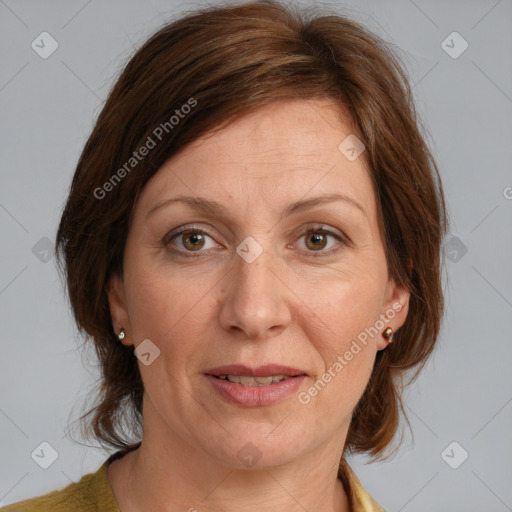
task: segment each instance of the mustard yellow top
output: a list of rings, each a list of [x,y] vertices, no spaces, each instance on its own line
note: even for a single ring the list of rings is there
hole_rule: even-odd
[[[121,451],[113,454],[107,459],[95,473],[90,473],[82,477],[79,482],[70,484],[63,489],[54,491],[44,495],[28,499],[0,508],[0,512],[120,512],[119,508],[107,477],[107,465],[127,452]],[[354,472],[346,462],[342,461],[338,475],[342,481],[351,506],[351,512],[387,512],[378,505],[364,489]]]

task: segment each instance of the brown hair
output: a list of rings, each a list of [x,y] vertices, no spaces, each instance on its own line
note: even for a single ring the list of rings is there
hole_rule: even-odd
[[[165,26],[148,39],[128,62],[111,91],[79,159],[57,234],[58,263],[67,281],[70,302],[80,331],[89,335],[94,343],[102,374],[96,405],[78,420],[88,420],[86,432],[105,446],[132,450],[141,435],[143,385],[133,348],[119,343],[113,330],[107,295],[107,281],[114,272],[122,276],[124,247],[138,193],[168,158],[202,135],[219,129],[259,107],[282,98],[331,98],[352,117],[356,132],[367,148],[362,155],[374,182],[390,278],[411,292],[408,317],[388,348],[377,353],[374,370],[364,394],[354,411],[346,443],[347,450],[381,458],[397,431],[400,410],[404,413],[401,395],[405,371],[413,369],[412,382],[434,348],[443,314],[441,242],[447,228],[444,196],[437,167],[420,131],[408,80],[397,58],[383,41],[354,21],[334,13],[312,14],[308,10],[287,7],[273,0],[226,6],[219,5],[192,12]],[[155,140],[158,126],[164,135],[145,157],[135,160],[133,152]]]

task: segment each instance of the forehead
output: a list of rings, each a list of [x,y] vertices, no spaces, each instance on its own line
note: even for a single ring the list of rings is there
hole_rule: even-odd
[[[270,206],[279,203],[288,204],[303,197],[337,192],[349,195],[362,204],[370,216],[375,213],[375,200],[372,182],[362,156],[352,161],[339,149],[340,144],[355,132],[350,118],[343,114],[339,105],[328,99],[286,99],[277,101],[260,108],[220,130],[210,133],[191,143],[165,163],[147,184],[139,200],[142,209],[147,210],[154,204],[171,196],[183,194],[206,197],[219,201],[229,201],[232,207],[242,209],[248,207],[249,202],[267,199]]]
[[[302,160],[306,161],[313,156],[317,158],[324,153],[327,161],[339,154],[338,146],[342,139],[354,131],[351,118],[341,112],[340,106],[331,100],[321,99],[302,100],[298,99],[281,99],[262,107],[239,119],[222,129],[206,135],[190,144],[176,156],[181,159],[193,156],[194,160],[204,160],[215,156],[217,161],[227,160],[242,163],[246,161],[268,164],[287,162],[298,163]]]

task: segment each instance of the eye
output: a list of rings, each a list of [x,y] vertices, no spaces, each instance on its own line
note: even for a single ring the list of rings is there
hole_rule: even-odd
[[[315,252],[320,253],[318,256],[330,254],[339,250],[341,247],[336,248],[336,241],[338,241],[338,245],[344,246],[346,241],[338,234],[321,226],[308,229],[301,237],[299,240],[306,240],[303,246],[307,252]],[[327,250],[323,250],[327,247]],[[317,256],[317,254],[313,255]]]
[[[205,249],[214,248],[216,245],[208,234],[201,230],[189,227],[185,227],[177,232],[173,232],[164,238],[163,243],[166,245],[174,245],[179,249],[175,252],[203,252],[200,250]]]

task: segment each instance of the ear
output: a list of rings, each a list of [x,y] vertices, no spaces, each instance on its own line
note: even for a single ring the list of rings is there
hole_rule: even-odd
[[[410,292],[404,286],[398,285],[390,278],[386,286],[386,293],[381,314],[384,325],[377,341],[377,350],[382,350],[388,346],[388,342],[381,333],[390,326],[395,334],[404,323],[407,317],[409,308]],[[408,269],[410,275],[412,271],[412,266],[408,263]]]
[[[132,343],[128,342],[131,338],[130,334],[132,331],[126,303],[125,291],[122,277],[117,274],[113,274],[108,281],[108,298],[111,316],[113,323],[113,329],[117,336],[123,327],[126,332],[125,338],[120,342],[129,347]]]

